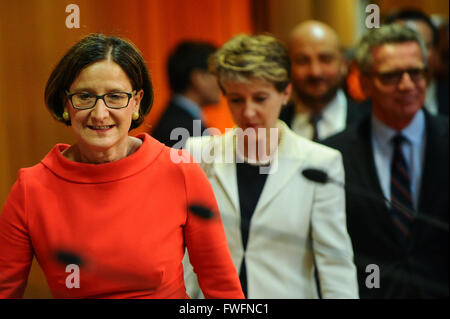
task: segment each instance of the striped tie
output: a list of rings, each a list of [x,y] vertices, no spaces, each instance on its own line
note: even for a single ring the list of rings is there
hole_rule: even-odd
[[[413,209],[413,202],[411,192],[411,184],[408,166],[404,157],[401,146],[406,140],[401,134],[397,134],[392,140],[394,147],[393,156],[391,166],[391,200],[393,203],[403,205],[409,209]],[[399,238],[402,243],[407,243],[410,235],[411,224],[412,224],[414,218],[408,211],[392,206],[391,211],[394,224],[397,226]]]

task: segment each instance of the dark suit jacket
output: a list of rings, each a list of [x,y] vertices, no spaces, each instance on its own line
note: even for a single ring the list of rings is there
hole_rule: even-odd
[[[346,121],[347,125],[345,126],[350,126],[362,119],[366,115],[370,112],[370,102],[357,103],[347,96],[347,117]],[[279,118],[287,124],[292,129],[292,122],[294,118],[295,112],[295,106],[293,102],[289,103],[289,104],[282,108]]]
[[[178,128],[185,128],[189,132],[189,136],[194,136],[193,120],[198,120],[191,115],[191,114],[181,107],[173,100],[171,100],[156,126],[151,135],[156,139],[168,146],[171,147],[180,141],[181,141],[182,137],[178,136],[177,140],[171,140],[170,135],[173,129]],[[200,134],[195,134],[201,136],[206,128],[202,122],[201,125],[201,130]]]
[[[348,229],[353,245],[358,273],[358,279],[361,298],[429,298],[449,296],[449,234],[421,221],[415,221],[412,227],[412,239],[407,249],[397,242],[395,234],[396,230],[389,212],[385,204],[359,195],[346,190],[347,223]],[[426,149],[418,210],[423,214],[448,224],[449,208],[448,194],[449,190],[449,118],[435,117],[425,111],[426,127]],[[371,127],[370,114],[358,124],[326,140],[324,144],[337,149],[342,152],[347,185],[354,185],[360,190],[366,190],[383,197],[375,165],[371,143]],[[365,283],[367,276],[373,272],[366,272],[366,267],[369,263],[379,265],[380,275],[380,288],[367,288]]]
[[[438,104],[438,111],[440,115],[450,116],[449,115],[449,81],[437,80],[437,92],[436,92]]]

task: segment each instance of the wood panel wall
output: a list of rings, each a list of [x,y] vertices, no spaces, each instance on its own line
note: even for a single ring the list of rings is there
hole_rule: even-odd
[[[68,49],[80,39],[90,33],[97,32],[124,37],[132,41],[141,50],[151,72],[155,90],[155,105],[144,125],[133,132],[147,131],[159,118],[170,95],[167,82],[165,66],[168,53],[180,40],[187,39],[205,40],[220,46],[232,36],[242,32],[251,33],[253,29],[251,18],[251,0],[113,0],[24,0],[18,1],[0,0],[0,207],[2,207],[20,168],[34,165],[39,162],[56,143],[74,143],[71,129],[53,120],[44,104],[44,87],[52,69]],[[33,266],[26,294],[29,298],[50,297],[49,292],[39,267]],[[230,115],[223,101],[219,106],[208,109],[206,116],[212,125],[222,130],[233,125]],[[65,21],[68,15],[65,8],[70,4],[77,4],[80,10],[80,28],[67,29]]]

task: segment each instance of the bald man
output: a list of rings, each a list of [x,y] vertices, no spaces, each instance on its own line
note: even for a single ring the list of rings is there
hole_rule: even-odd
[[[338,35],[330,26],[318,21],[310,20],[297,25],[290,33],[288,43],[292,67],[292,80],[295,93],[294,102],[286,106],[282,111],[280,117],[285,122],[298,134],[306,138],[316,141],[320,141],[345,129],[347,125],[355,122],[368,112],[368,107],[360,106],[347,97],[341,88],[344,79],[347,73],[347,66]]]

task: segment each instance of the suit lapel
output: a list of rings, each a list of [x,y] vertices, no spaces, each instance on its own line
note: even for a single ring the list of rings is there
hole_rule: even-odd
[[[235,156],[234,140],[233,138],[234,134],[234,130],[227,133],[221,138],[216,139],[216,146],[221,143],[222,147],[220,149],[220,157],[214,161],[213,166],[214,173],[217,177],[218,180],[227,196],[233,205],[236,212],[240,215],[240,210],[236,171]],[[233,153],[231,158],[232,160],[230,163],[230,156],[225,152]]]
[[[358,127],[359,132],[355,139],[356,147],[351,147],[354,154],[351,158],[356,159],[354,165],[358,168],[358,172],[363,179],[366,186],[370,186],[371,191],[375,192],[382,197],[382,191],[375,165],[373,152],[371,138],[371,130],[370,117],[367,117],[361,124],[359,128]]]
[[[347,96],[347,115],[346,122],[347,126],[350,126],[358,122],[370,113],[371,105],[369,101],[367,100],[363,102],[359,103],[354,102],[351,98]]]
[[[286,185],[293,176],[297,174],[300,174],[299,169],[303,162],[303,159],[298,151],[299,147],[297,138],[287,127],[284,123],[278,122],[281,127],[282,127],[281,132],[282,135],[278,153],[272,166],[271,174],[268,176],[262,192],[255,209],[254,215],[265,208],[266,205],[270,203],[273,199]]]
[[[419,201],[419,211],[426,214],[433,212],[432,205],[435,201],[435,197],[440,191],[441,184],[437,182],[436,178],[441,176],[443,167],[449,164],[442,161],[447,157],[444,153],[444,148],[449,146],[444,144],[449,140],[443,139],[443,135],[439,129],[439,125],[435,123],[435,119],[424,109],[426,130],[426,139],[425,154],[421,182],[421,187]]]
[[[371,135],[371,129],[370,116],[367,116],[360,124],[358,128],[358,132],[355,138],[352,150],[353,154],[350,158],[354,159],[353,163],[350,164],[354,166],[356,174],[353,178],[358,178],[363,186],[364,190],[370,191],[382,198],[384,197],[379,180],[375,164],[372,146]],[[373,223],[368,220],[368,224],[379,225],[373,227],[379,227],[380,232],[388,234],[392,240],[396,242],[396,231],[390,214],[386,205],[372,200],[368,201],[367,198],[358,199],[370,204],[370,218],[374,220]],[[350,193],[346,195],[349,200],[356,196]],[[348,184],[352,183],[352,179],[348,179]]]
[[[240,211],[238,190],[237,186],[236,169],[236,165],[233,163],[216,163],[214,166],[215,173],[224,191],[229,199],[233,203],[234,209],[238,212]]]
[[[347,100],[347,115],[346,122],[347,126],[348,126],[355,122],[355,114],[356,108],[353,102],[350,97],[346,96]]]
[[[437,98],[438,102],[439,114],[444,115],[449,115],[449,106],[448,89],[449,85],[448,81],[438,80],[436,84],[437,84]]]

